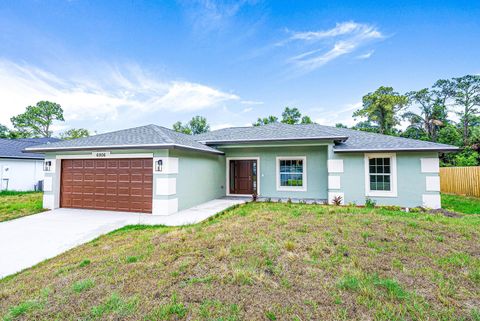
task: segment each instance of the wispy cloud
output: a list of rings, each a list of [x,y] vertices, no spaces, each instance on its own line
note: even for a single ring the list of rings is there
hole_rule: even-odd
[[[179,0],[179,2],[184,8],[188,18],[191,22],[195,30],[204,32],[222,28],[229,23],[230,19],[237,15],[243,7],[256,4],[258,0],[240,0],[236,1],[218,0]]]
[[[265,103],[261,101],[247,100],[243,100],[239,102],[244,105],[262,105]]]
[[[348,126],[353,126],[356,122],[352,115],[353,112],[358,109],[362,106],[362,102],[353,103],[344,105],[342,109],[338,110],[338,108],[313,108],[309,110],[313,115],[318,114],[322,115],[318,117],[314,117],[314,122],[324,125],[333,126],[338,123],[341,123]]]
[[[125,119],[161,110],[167,112],[191,112],[219,106],[224,102],[239,101],[241,97],[209,86],[193,82],[173,80],[161,80],[146,73],[138,66],[113,67],[109,65],[104,65],[96,69],[95,76],[87,75],[63,77],[45,70],[26,64],[20,64],[0,59],[0,95],[4,107],[0,115],[0,123],[8,124],[10,117],[23,112],[26,106],[33,104],[41,100],[50,100],[61,104],[64,109],[66,119],[70,121],[80,121],[91,123],[117,119],[120,114]]]
[[[355,57],[358,59],[367,59],[371,57],[373,55],[374,51],[375,50],[371,50],[363,54],[361,54]]]
[[[299,53],[288,59],[288,62],[294,65],[304,72],[310,72],[338,58],[352,53],[375,40],[383,39],[384,35],[373,25],[350,21],[348,22],[337,23],[335,27],[327,30],[299,32],[293,32],[289,38],[277,45],[281,46],[285,46],[291,43],[300,44],[303,52]],[[370,51],[368,57],[365,54],[363,59],[369,58],[374,51]]]

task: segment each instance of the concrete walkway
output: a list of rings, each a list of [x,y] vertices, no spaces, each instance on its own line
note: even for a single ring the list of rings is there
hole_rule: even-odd
[[[51,258],[81,244],[91,241],[97,237],[127,225],[139,224],[177,226],[192,224],[200,222],[234,205],[245,203],[246,199],[231,199],[225,198],[210,201],[195,207],[166,216],[155,216],[146,214],[76,209],[57,209],[5,222],[0,223],[0,278],[15,273],[32,266],[46,259]]]

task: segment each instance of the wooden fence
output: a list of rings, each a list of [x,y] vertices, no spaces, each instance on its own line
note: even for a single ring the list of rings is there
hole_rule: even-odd
[[[453,194],[473,196],[480,197],[480,166],[474,166],[470,167],[444,167],[440,168],[441,192]]]

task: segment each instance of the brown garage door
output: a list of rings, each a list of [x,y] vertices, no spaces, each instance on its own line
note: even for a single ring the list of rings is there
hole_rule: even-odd
[[[108,159],[62,160],[61,181],[61,207],[138,212],[152,213],[152,169],[153,161],[149,159]]]

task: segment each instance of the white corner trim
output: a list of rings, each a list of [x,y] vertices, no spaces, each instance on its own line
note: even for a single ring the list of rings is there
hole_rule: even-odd
[[[55,202],[54,195],[50,194],[44,194],[43,197],[43,207],[49,209],[55,209]]]
[[[153,173],[156,174],[178,174],[179,168],[179,159],[175,157],[154,157],[153,160]],[[156,163],[160,160],[162,160],[162,172],[156,171]]]
[[[398,197],[397,190],[397,174],[396,153],[365,153],[364,159],[365,173],[365,195],[368,197]],[[390,158],[390,168],[391,174],[390,179],[391,191],[370,191],[369,158]]]
[[[169,215],[178,212],[178,200],[177,198],[173,198],[171,199],[153,199],[152,206],[152,214],[155,215]]]
[[[172,195],[176,194],[176,178],[172,178],[168,177],[169,178],[162,177],[158,177],[156,178],[155,191],[155,195],[159,196],[163,196]]]
[[[437,158],[421,158],[421,172],[424,173],[439,173],[439,159]]]
[[[345,200],[344,193],[342,192],[329,192],[328,195],[328,200],[329,204],[333,204],[333,199],[336,197],[340,196],[341,198],[341,203],[342,205],[345,204]]]
[[[51,192],[53,187],[53,180],[51,176],[45,176],[44,178],[43,187],[43,191],[46,192]]]
[[[441,198],[440,194],[424,194],[422,195],[422,199],[423,207],[425,207],[435,209],[441,208]]]
[[[434,191],[439,192],[440,190],[440,177],[438,176],[426,176],[426,191]]]
[[[261,185],[260,187],[261,178],[260,180],[261,174],[260,157],[255,156],[253,157],[246,156],[244,157],[226,157],[226,196],[246,196],[250,197],[253,195],[231,194],[230,191],[230,160],[255,160],[257,163],[257,195],[261,195]]]
[[[342,173],[344,172],[343,159],[329,159],[327,162],[328,173]]]
[[[341,181],[340,176],[328,176],[328,189],[340,189],[341,187]]]
[[[276,158],[276,190],[279,191],[291,191],[306,192],[307,190],[307,160],[306,156],[279,156],[277,157]],[[302,171],[303,186],[281,186],[280,183],[280,161],[283,160],[302,160],[303,162],[303,173]]]

